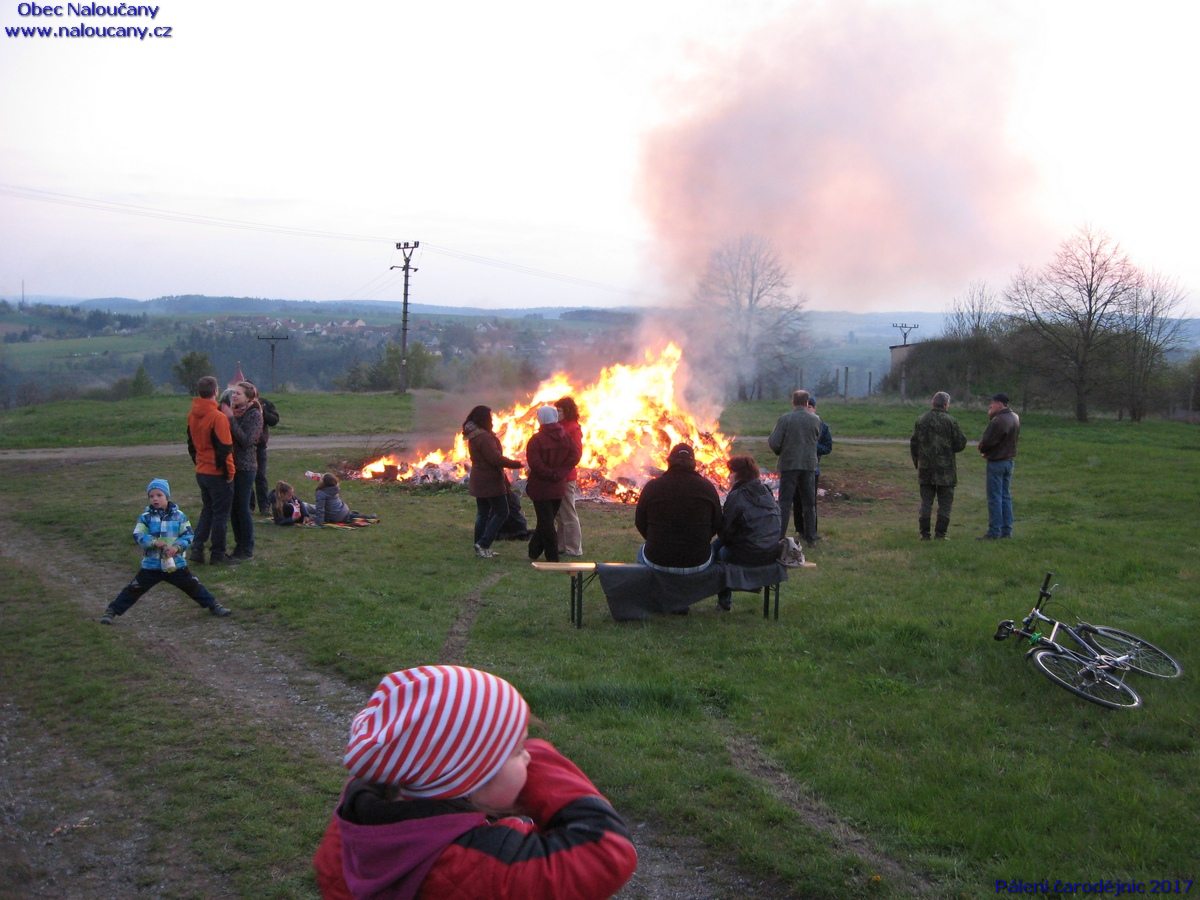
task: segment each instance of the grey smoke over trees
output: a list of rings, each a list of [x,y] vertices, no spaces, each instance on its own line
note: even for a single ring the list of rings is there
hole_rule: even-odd
[[[790,377],[792,361],[805,345],[803,299],[791,292],[791,277],[771,242],[758,235],[746,234],[713,250],[701,275],[693,297],[691,324],[703,322],[705,327],[688,329],[688,353],[716,362],[727,381],[727,392],[739,400],[760,399],[775,376]]]

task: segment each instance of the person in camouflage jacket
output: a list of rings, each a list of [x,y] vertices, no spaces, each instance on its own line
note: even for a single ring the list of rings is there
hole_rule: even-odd
[[[921,540],[929,540],[932,509],[936,497],[938,507],[934,537],[945,540],[949,525],[957,477],[955,455],[966,447],[966,438],[956,420],[947,413],[951,397],[945,392],[936,392],[931,399],[931,409],[917,419],[910,441],[911,456],[918,475],[921,500],[918,522]]]

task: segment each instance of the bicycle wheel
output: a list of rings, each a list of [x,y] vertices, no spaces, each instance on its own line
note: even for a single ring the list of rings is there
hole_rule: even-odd
[[[1141,705],[1141,698],[1132,688],[1103,671],[1094,669],[1073,655],[1050,648],[1043,647],[1035,651],[1032,657],[1033,663],[1048,679],[1085,699],[1103,706],[1115,708],[1135,708]]]
[[[1174,658],[1156,646],[1132,634],[1113,628],[1099,626],[1085,635],[1091,643],[1103,653],[1115,656],[1129,655],[1127,663],[1131,669],[1144,674],[1161,678],[1174,678],[1182,675],[1182,667]]]

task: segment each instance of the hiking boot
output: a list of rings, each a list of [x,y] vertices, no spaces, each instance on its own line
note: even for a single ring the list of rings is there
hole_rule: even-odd
[[[219,602],[215,602],[209,609],[210,614],[217,617],[227,617],[231,614],[231,610],[223,606]]]
[[[195,545],[189,549],[187,556],[187,562],[192,565],[205,565],[205,555],[203,545]]]
[[[112,625],[117,614],[109,607],[100,618],[98,623],[106,625]]]
[[[224,554],[220,552],[214,552],[210,554],[209,565],[239,565],[243,560],[237,557]]]

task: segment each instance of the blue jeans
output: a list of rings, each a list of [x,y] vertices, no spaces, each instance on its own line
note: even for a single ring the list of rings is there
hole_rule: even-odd
[[[989,520],[988,535],[995,537],[1011,537],[1013,526],[1013,513],[1010,486],[1015,461],[1010,459],[1001,461],[988,461],[986,467],[987,500]]]
[[[477,509],[474,531],[474,543],[484,549],[490,548],[504,523],[508,517],[509,511],[507,496],[503,494],[495,497],[483,498],[476,497]]]
[[[639,548],[637,555],[637,563],[663,573],[685,575],[698,573],[705,570],[715,562],[715,552],[711,547],[709,559],[700,565],[689,567],[671,567],[658,565],[649,560],[645,554],[645,542]]]

